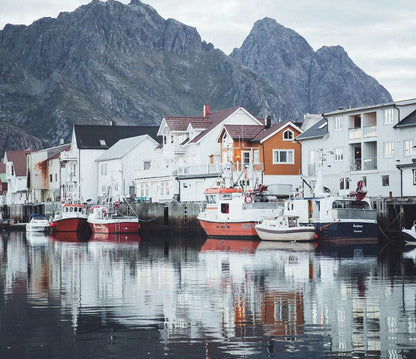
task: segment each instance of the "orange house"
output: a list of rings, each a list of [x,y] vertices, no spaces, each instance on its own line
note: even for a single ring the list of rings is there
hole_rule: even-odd
[[[287,121],[265,126],[257,125],[224,125],[217,142],[221,144],[221,159],[222,164],[232,161],[234,171],[255,171],[257,179],[260,183],[267,184],[286,184],[292,186],[300,185],[301,163],[301,145],[293,140],[304,131],[291,122]]]

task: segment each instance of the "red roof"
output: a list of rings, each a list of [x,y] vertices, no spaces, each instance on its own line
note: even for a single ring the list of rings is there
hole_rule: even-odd
[[[208,119],[210,118],[204,118],[203,116],[193,117],[184,117],[170,116],[164,118],[167,124],[167,125],[171,131],[186,131],[190,123],[195,128],[201,128],[205,129],[213,122]]]
[[[7,160],[13,163],[15,174],[17,176],[26,176],[27,174],[26,157],[27,151],[6,151]]]

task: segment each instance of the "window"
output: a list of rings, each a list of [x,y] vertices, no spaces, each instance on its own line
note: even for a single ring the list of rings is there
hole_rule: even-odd
[[[293,140],[293,131],[289,130],[285,130],[287,131],[284,131],[283,136],[283,140]]]
[[[405,140],[404,143],[404,155],[407,156],[411,156],[413,153],[413,141],[411,140]]]
[[[339,147],[334,149],[334,160],[337,161],[343,161],[343,148],[341,147]]]
[[[50,182],[54,181],[53,180],[53,176],[54,175],[50,174]]]
[[[106,146],[106,141],[104,139],[101,139],[99,140],[100,146]]]
[[[416,185],[416,170],[414,169],[412,170],[413,178],[413,185]]]
[[[58,174],[55,174],[55,182],[58,182]]]
[[[382,186],[389,186],[389,175],[382,175]]]
[[[253,158],[254,156],[253,160],[254,164],[259,164],[260,162],[260,151],[258,150],[254,150],[253,153]]]
[[[294,150],[273,150],[273,164],[294,164]]]
[[[250,163],[250,152],[248,151],[242,151],[241,154],[241,161],[243,165],[249,165]]]
[[[139,190],[139,197],[145,198],[143,197],[149,197],[149,184],[147,183],[140,183]]]
[[[393,157],[394,155],[394,142],[385,142],[384,145],[384,156],[387,157]]]
[[[350,182],[348,178],[344,177],[340,178],[340,190],[349,189],[349,182]]]
[[[101,167],[101,175],[107,175],[107,164],[102,164]]]
[[[160,195],[163,196],[168,196],[169,194],[169,183],[167,182],[161,182],[160,185]]]
[[[363,183],[363,187],[367,187],[367,180],[366,176],[364,176],[362,177]]]
[[[151,166],[151,161],[144,161],[143,164],[143,169],[145,170],[149,170]]]
[[[342,117],[340,116],[338,116],[334,118],[334,130],[342,130]]]
[[[384,124],[393,124],[393,109],[386,109],[388,110],[384,110]]]
[[[315,176],[316,171],[315,170],[316,166],[315,161],[315,152],[314,150],[310,150],[308,154],[308,175],[311,176]]]

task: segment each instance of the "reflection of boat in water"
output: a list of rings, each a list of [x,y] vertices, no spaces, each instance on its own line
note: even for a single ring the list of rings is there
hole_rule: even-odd
[[[93,233],[90,238],[90,242],[99,242],[113,244],[131,244],[138,243],[140,242],[140,238],[139,234],[135,233],[124,234],[118,233],[113,234],[97,233]]]
[[[241,240],[226,240],[220,239],[208,238],[201,248],[200,252],[211,251],[233,252],[250,253],[254,253],[260,242],[259,241]]]
[[[61,242],[73,242],[71,243],[78,242],[85,242],[88,240],[88,236],[84,234],[81,232],[56,232],[51,235],[51,239],[54,241]]]
[[[260,223],[255,225],[255,229],[261,239],[269,241],[284,241],[288,242],[295,241],[312,241],[315,236],[315,227],[307,225],[299,226],[299,217],[283,215],[275,218],[266,218]]]
[[[412,227],[409,229],[404,228],[402,229],[403,239],[405,240],[407,244],[411,244],[416,245],[416,221],[414,221]]]
[[[314,251],[317,244],[312,242],[290,242],[268,241],[261,241],[257,247],[257,251],[266,250],[284,250],[297,252],[300,251]]]
[[[50,241],[50,238],[49,234],[42,232],[26,232],[26,239],[30,246],[34,247],[35,246],[43,246],[48,245]]]

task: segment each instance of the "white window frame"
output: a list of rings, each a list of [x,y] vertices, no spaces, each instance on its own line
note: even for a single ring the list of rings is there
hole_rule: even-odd
[[[382,182],[382,187],[389,187],[389,175],[383,175],[381,176]]]
[[[413,178],[413,185],[416,185],[416,170],[414,169],[412,170]]]
[[[253,153],[253,163],[255,164],[259,164],[260,162],[260,151],[258,150],[254,150]]]
[[[241,151],[241,163],[243,166],[250,165],[251,161],[251,152],[249,151]],[[247,160],[249,161],[246,161]]]
[[[273,164],[294,164],[294,150],[288,149],[273,149]],[[287,157],[287,161],[283,162],[284,161],[280,161],[280,153],[282,153],[285,152]],[[289,154],[291,154],[291,161],[289,161]]]
[[[151,161],[149,160],[145,161],[143,161],[143,170],[145,171],[150,170],[151,166]]]
[[[384,156],[385,158],[389,158],[394,157],[395,152],[394,149],[394,142],[384,142]]]
[[[339,162],[344,160],[344,148],[342,147],[336,147],[338,148],[334,148],[334,161]]]
[[[294,136],[294,132],[292,130],[288,129],[286,129],[283,133],[283,141],[293,141]],[[286,134],[289,134],[287,138],[286,135]]]
[[[384,112],[384,123],[385,125],[389,125],[394,123],[393,109],[385,109]]]
[[[413,154],[413,141],[411,140],[405,140],[404,143],[404,156],[412,156]]]
[[[336,116],[334,119],[334,131],[338,131],[342,130],[342,116]]]

